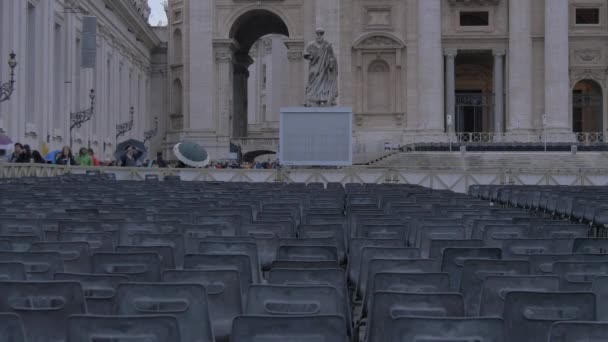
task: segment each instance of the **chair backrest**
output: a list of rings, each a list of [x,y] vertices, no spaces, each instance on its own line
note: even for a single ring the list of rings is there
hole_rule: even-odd
[[[185,256],[184,270],[230,270],[237,271],[239,274],[241,296],[244,303],[247,296],[247,289],[253,282],[250,259],[247,255],[228,254],[224,255],[216,254],[194,254]]]
[[[469,259],[483,259],[496,260],[501,259],[501,248],[449,248],[444,250],[442,262],[442,272],[447,272],[450,276],[450,289],[455,292],[460,289],[461,276],[465,261]]]
[[[594,293],[570,292],[508,292],[506,295],[504,315],[507,341],[531,342],[544,341],[549,334],[552,324],[559,321],[594,321],[596,317],[596,301]]]
[[[350,240],[349,257],[347,269],[348,281],[353,284],[357,282],[359,278],[359,273],[361,262],[362,249],[365,247],[406,247],[403,241],[392,239],[373,239],[355,238]]]
[[[574,240],[574,245],[572,250],[574,253],[589,254],[598,254],[603,255],[608,254],[608,239],[604,238],[578,238]]]
[[[417,341],[464,341],[487,342],[505,342],[511,340],[505,339],[505,329],[503,319],[493,318],[432,318],[404,317],[394,320],[394,327],[396,328],[389,332],[389,337],[386,341],[402,342]]]
[[[207,298],[207,292],[204,286],[200,284],[177,284],[124,283],[119,285],[115,299],[116,314],[130,316],[139,315],[174,315],[178,320],[181,338],[185,341],[204,342],[214,342]]]
[[[69,317],[67,342],[76,342],[102,340],[110,341],[131,340],[143,340],[153,342],[176,341],[182,341],[179,325],[176,316],[104,316],[76,315]]]
[[[74,273],[90,273],[92,268],[91,265],[91,256],[89,244],[85,242],[39,242],[31,244],[30,251],[35,252],[56,252],[60,254],[63,260],[65,272]]]
[[[502,247],[502,255],[504,259],[528,259],[531,255],[546,254],[565,254],[571,252],[574,241],[573,239],[504,239]]]
[[[8,243],[10,248],[3,248],[2,250],[6,251],[21,252],[25,252],[29,251],[33,243],[42,241],[39,235],[1,235],[0,239]]]
[[[206,288],[210,312],[209,312],[215,338],[222,340],[228,340],[231,332],[233,319],[242,314],[244,304],[241,299],[241,286],[239,276],[239,272],[235,270],[170,270],[164,272],[162,277],[164,282],[175,283],[201,284]]]
[[[56,252],[0,252],[0,259],[3,262],[15,262],[25,264],[26,280],[52,280],[55,273],[62,272],[64,271],[64,265],[60,254]]]
[[[598,277],[593,281],[592,290],[596,295],[597,305],[597,320],[608,321],[608,277]]]
[[[162,269],[176,269],[176,266],[174,254],[174,248],[171,246],[164,246],[158,245],[160,246],[116,246],[116,253],[155,253],[159,255]]]
[[[15,262],[0,262],[0,281],[21,281],[26,279],[25,266],[23,263]]]
[[[339,237],[335,237],[330,237],[304,238],[290,238],[286,239],[284,238],[279,240],[279,247],[282,246],[333,246],[337,248],[338,256],[338,262],[341,264],[345,264],[346,260],[346,248],[343,240]]]
[[[258,245],[254,242],[228,242],[202,241],[199,245],[198,254],[218,254],[225,255],[229,254],[244,255],[249,256],[251,272],[253,279],[253,283],[259,283],[261,278],[261,269],[258,254]]]
[[[23,323],[19,315],[15,314],[7,313],[2,313],[0,316],[0,342],[27,342],[25,334],[24,329]]]
[[[367,277],[369,272],[369,262],[374,259],[420,259],[420,250],[417,248],[404,248],[382,247],[364,247],[361,252],[361,259],[358,273],[358,283],[366,282],[368,281]]]
[[[559,322],[554,324],[551,328],[548,342],[580,341],[587,341],[591,342],[598,341],[608,341],[608,322]]]
[[[418,231],[418,237],[417,246],[421,248],[422,257],[429,258],[431,243],[431,241],[436,239],[443,240],[448,240],[452,239],[457,240],[461,240],[466,238],[465,227],[461,225],[441,226],[435,226],[427,225],[429,226],[423,224]]]
[[[591,291],[593,280],[598,277],[604,276],[608,276],[608,262],[558,262],[554,264],[553,272],[560,277],[560,291]]]
[[[93,264],[93,273],[98,274],[120,274],[127,275],[132,282],[156,282],[160,281],[161,270],[161,263],[159,255],[155,253],[97,253],[92,256]]]
[[[234,321],[231,339],[231,342],[285,341],[294,342],[346,342],[349,340],[344,319],[340,316],[323,316],[290,317],[272,316],[274,317],[262,316],[245,316],[237,317]]]
[[[113,304],[116,294],[116,290],[119,284],[130,280],[127,275],[108,275],[88,274],[56,273],[54,279],[57,281],[76,281],[81,284],[87,304],[87,312],[91,314],[100,315],[110,315],[114,314]]]
[[[487,225],[484,230],[482,237],[484,246],[489,247],[501,247],[504,239],[518,239],[529,238],[530,233],[530,229],[528,225],[506,225]]]
[[[58,241],[67,241],[86,242],[90,244],[90,250],[92,254],[104,252],[106,253],[110,253],[114,251],[114,246],[118,244],[115,238],[111,233],[89,232],[84,233],[76,232],[61,232],[58,236]]]
[[[334,246],[304,246],[284,245],[279,247],[277,253],[277,258],[280,260],[307,261],[334,261],[338,262],[338,249]]]
[[[530,274],[547,275],[553,274],[554,270],[554,264],[558,262],[601,262],[599,261],[608,262],[608,255],[580,254],[547,254],[543,255],[531,255],[529,259],[530,265]]]
[[[474,317],[478,316],[482,290],[484,281],[491,276],[506,276],[525,275],[529,274],[529,262],[524,260],[510,260],[470,259],[464,261],[464,265],[460,285],[460,292],[464,295],[466,313],[468,317]]]
[[[444,250],[448,248],[479,248],[484,247],[483,240],[479,239],[451,240],[439,240],[435,239],[431,240],[430,247],[429,258],[442,260]]]
[[[505,302],[506,294],[510,291],[536,291],[555,292],[559,290],[559,277],[555,276],[521,275],[513,276],[492,276],[486,277],[483,283],[480,295],[479,312],[480,316],[502,317],[505,307]],[[471,313],[477,315],[474,311]]]
[[[281,268],[292,269],[332,269],[341,268],[337,261],[303,261],[281,260],[274,260],[271,266],[271,269]]]
[[[63,341],[66,337],[67,320],[70,315],[87,313],[85,300],[81,285],[77,282],[0,282],[0,312],[9,312],[18,314],[23,321],[28,342]]]
[[[185,240],[183,235],[179,234],[143,234],[137,233],[130,236],[129,241],[126,245],[141,246],[169,246],[173,248],[176,267],[182,267],[184,261],[184,257],[186,253]]]
[[[417,316],[420,317],[460,317],[464,316],[464,305],[462,295],[455,293],[411,293],[389,292],[374,292],[372,296],[368,330],[367,331],[366,341],[389,341],[390,332],[395,329],[396,319],[403,317]]]

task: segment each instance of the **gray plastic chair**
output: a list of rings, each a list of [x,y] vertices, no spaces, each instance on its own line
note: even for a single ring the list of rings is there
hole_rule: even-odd
[[[505,259],[528,259],[531,255],[546,254],[562,254],[571,253],[574,240],[572,239],[504,239],[502,247],[502,257]]]
[[[484,247],[484,243],[481,239],[451,240],[439,240],[435,239],[431,240],[429,256],[430,259],[437,259],[442,260],[444,250],[448,248],[479,248]]]
[[[284,246],[332,246],[337,248],[338,256],[338,261],[341,265],[346,263],[346,250],[344,245],[339,238],[332,237],[318,238],[304,238],[299,238],[279,239],[279,247]]]
[[[388,332],[389,338],[385,340],[393,342],[428,341],[464,341],[487,342],[505,342],[510,340],[505,339],[505,329],[503,319],[493,318],[430,318],[404,317],[394,320],[394,329]]]
[[[271,270],[268,275],[267,280],[269,284],[292,286],[317,285],[331,286],[336,288],[340,295],[344,300],[346,302],[348,298],[347,291],[345,270],[339,268],[335,269],[293,269],[277,268]]]
[[[8,241],[10,248],[4,248],[5,251],[22,252],[26,252],[30,250],[32,244],[43,240],[37,235],[0,235],[0,240]]]
[[[21,281],[26,280],[25,266],[23,263],[15,262],[0,262],[0,281]]]
[[[421,257],[426,258],[430,257],[431,240],[462,240],[466,238],[465,228],[461,225],[441,226],[428,226],[423,224],[418,231],[417,246],[419,246],[421,251]]]
[[[489,247],[495,247],[499,248],[502,247],[503,240],[508,239],[524,239],[530,237],[530,230],[529,226],[525,225],[487,225],[484,230],[482,237],[484,246]]]
[[[608,276],[608,262],[556,262],[553,267],[554,273],[560,277],[560,291],[591,291],[593,280],[596,278],[604,276]]]
[[[506,294],[504,316],[507,341],[528,342],[546,341],[553,323],[560,321],[594,321],[596,317],[596,299],[594,294],[577,292],[573,293],[563,292],[510,292]]]
[[[109,233],[89,233],[63,232],[58,234],[58,241],[63,241],[86,242],[90,244],[90,250],[91,254],[100,253],[110,253],[114,251],[114,247],[117,243],[117,242],[113,235]]]
[[[140,246],[169,246],[173,248],[174,257],[177,268],[181,268],[184,263],[184,258],[186,251],[184,236],[179,234],[142,234],[138,233],[130,236],[128,242],[123,245]]]
[[[20,316],[16,314],[6,313],[0,313],[0,342],[27,342],[25,335],[23,323]]]
[[[356,274],[358,275],[359,283],[367,281],[368,270],[369,262],[373,259],[420,259],[420,250],[417,248],[403,248],[381,247],[364,247],[361,251],[361,258],[360,269]]]
[[[348,342],[349,338],[345,327],[346,325],[343,317],[339,316],[306,316],[302,317],[258,316],[241,316],[234,319],[231,342],[257,342],[266,341],[315,342]]]
[[[369,262],[368,273],[366,276],[361,275],[361,279],[357,284],[356,291],[354,294],[354,300],[361,300],[367,289],[367,283],[373,281],[377,273],[385,272],[396,273],[436,273],[440,272],[440,264],[438,260],[430,259],[373,259]]]
[[[170,270],[163,273],[163,281],[171,283],[189,283],[200,284],[205,286],[207,293],[210,318],[215,338],[219,341],[228,341],[231,333],[233,319],[243,313],[244,304],[241,299],[241,292],[239,276],[239,272],[235,270],[208,270],[204,271],[194,270]]]
[[[91,260],[90,247],[88,243],[84,242],[40,242],[31,244],[30,251],[35,252],[58,252],[62,257],[64,265],[64,271],[70,273],[90,273],[92,268]]]
[[[441,271],[450,274],[450,289],[455,292],[459,290],[461,282],[462,270],[467,259],[485,259],[496,260],[501,259],[501,248],[448,248],[444,250]]]
[[[545,255],[531,255],[529,259],[530,265],[530,270],[531,274],[546,275],[554,274],[554,264],[557,262],[608,262],[608,255],[579,254],[547,254]]]
[[[592,292],[596,294],[597,304],[597,319],[603,321],[608,321],[608,277],[597,277],[593,282],[592,288]]]
[[[64,268],[63,261],[60,254],[56,252],[0,252],[0,259],[3,262],[13,262],[25,264],[26,280],[52,280],[55,273],[63,272]]]
[[[575,238],[573,249],[572,248],[573,253],[588,254],[598,254],[603,255],[608,254],[608,239],[604,238]]]
[[[237,271],[239,274],[241,296],[244,303],[247,296],[247,289],[253,282],[250,259],[247,255],[224,255],[216,254],[212,255],[208,254],[195,254],[191,255],[186,255],[184,267],[185,270],[202,270],[206,271],[217,270],[228,270]]]
[[[548,342],[577,342],[590,341],[588,342],[597,341],[608,341],[608,322],[559,322],[554,324],[551,328]]]
[[[98,253],[93,255],[93,273],[98,274],[108,274],[112,275],[117,274],[127,275],[130,281],[137,282],[159,282],[162,269],[159,255],[155,253]]]
[[[485,278],[480,293],[480,301],[478,313],[473,312],[474,316],[498,317],[502,317],[505,308],[504,304],[506,295],[509,291],[554,292],[559,291],[559,277],[555,276],[523,275],[514,275],[512,276],[490,276]]]
[[[250,262],[251,272],[253,279],[253,283],[260,283],[261,275],[261,269],[258,254],[258,245],[254,242],[222,242],[206,241],[207,240],[200,242],[197,254],[215,254],[226,255],[230,254],[243,255],[248,255]]]
[[[172,316],[112,316],[114,317],[104,316],[74,315],[69,318],[68,327],[68,337],[67,342],[95,341],[96,339],[113,341],[126,340],[174,341],[186,341],[181,339],[179,325],[176,317]]]
[[[180,328],[180,334],[183,341],[202,342],[214,342],[206,290],[202,284],[166,284],[124,283],[119,285],[115,299],[116,314],[130,316],[141,315],[172,315],[177,318]]]
[[[290,269],[332,269],[341,268],[337,261],[303,261],[281,260],[274,260],[271,266],[271,269],[278,269],[276,268],[283,269],[283,268]]]
[[[11,243],[9,240],[0,240],[0,251],[6,252],[10,252],[13,251],[11,244]],[[1,239],[1,236],[0,238]]]
[[[378,341],[390,341],[391,331],[396,329],[396,319],[403,317],[417,316],[420,317],[459,317],[464,316],[464,305],[462,295],[455,293],[410,293],[388,292],[375,292],[371,301],[369,323],[365,341],[373,342]]]
[[[280,260],[307,261],[334,261],[338,262],[338,251],[336,246],[304,246],[284,245],[279,247],[277,253],[277,259]]]
[[[355,284],[359,279],[359,275],[362,251],[364,247],[371,247],[402,248],[406,246],[403,241],[391,239],[373,239],[355,238],[350,240],[350,245],[347,269],[348,280],[349,284]]]
[[[116,246],[116,253],[155,253],[159,255],[160,260],[162,269],[176,269],[176,266],[173,247],[169,246]]]
[[[82,287],[86,301],[88,313],[98,315],[110,315],[114,314],[114,310],[113,305],[117,287],[121,283],[129,282],[128,276],[124,275],[108,275],[88,274],[56,273],[54,279],[57,281],[76,281],[80,283]]]
[[[28,342],[64,341],[66,337],[67,320],[70,315],[86,313],[86,303],[80,283],[74,282],[0,282],[0,312],[9,312],[18,314],[23,321]]]
[[[583,225],[563,224],[550,224],[532,228],[532,237],[541,238],[566,238],[568,239],[585,238],[589,236],[589,228]]]
[[[191,253],[196,254],[199,249],[200,242],[216,242],[239,243],[253,243],[257,244],[257,251],[260,267],[261,265],[262,270],[267,270],[271,268],[272,262],[276,259],[276,255],[279,244],[279,239],[274,233],[252,232],[246,236],[227,237],[225,236],[209,236],[198,242],[196,249],[190,252]]]

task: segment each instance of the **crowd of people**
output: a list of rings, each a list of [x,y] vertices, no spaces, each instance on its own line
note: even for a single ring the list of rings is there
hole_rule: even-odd
[[[47,155],[45,159],[37,149],[32,151],[29,145],[24,145],[20,143],[15,143],[12,154],[6,160],[11,163],[25,163],[48,164],[62,165],[66,166],[75,165],[92,167],[97,166],[147,167],[166,168],[187,168],[188,166],[181,162],[168,162],[163,159],[162,153],[158,153],[155,159],[150,159],[142,160],[141,156],[145,153],[133,146],[128,147],[125,152],[120,157],[113,160],[102,161],[97,158],[93,149],[84,147],[80,148],[77,154],[74,154],[69,146],[65,146],[57,153],[53,155]],[[208,164],[206,168],[217,169],[275,169],[279,166],[277,161],[240,162],[232,160],[225,161],[213,161]]]

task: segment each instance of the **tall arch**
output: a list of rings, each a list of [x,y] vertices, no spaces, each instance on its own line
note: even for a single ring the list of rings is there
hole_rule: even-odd
[[[171,128],[175,130],[183,129],[183,88],[181,80],[178,78],[173,81],[172,87],[171,98]]]
[[[572,91],[572,108],[573,132],[578,133],[594,133],[603,131],[603,93],[601,85],[595,81],[590,79],[584,79],[576,83]]]
[[[182,64],[183,62],[183,38],[181,30],[178,28],[173,31],[173,35],[172,39],[173,43],[173,50],[172,63],[175,64]]]

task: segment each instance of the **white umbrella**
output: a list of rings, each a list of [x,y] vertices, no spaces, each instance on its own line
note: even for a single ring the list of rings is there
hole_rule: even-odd
[[[175,145],[173,151],[177,158],[186,165],[197,168],[202,168],[208,165],[210,161],[209,155],[205,149],[199,145],[195,143],[187,142],[183,142]]]

